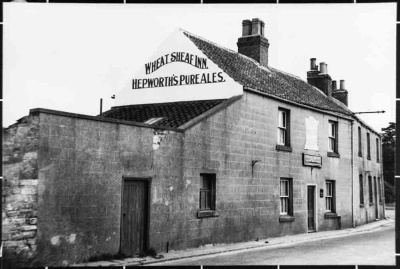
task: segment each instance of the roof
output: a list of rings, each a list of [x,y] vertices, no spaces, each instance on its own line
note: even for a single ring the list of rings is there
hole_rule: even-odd
[[[297,77],[278,70],[271,67],[264,67],[260,65],[252,59],[239,53],[223,47],[183,30],[183,33],[211,60],[229,76],[237,82],[244,86],[260,92],[266,93],[292,102],[313,107],[324,110],[341,113],[347,115],[352,115],[352,113],[347,107],[339,105],[318,89]]]
[[[111,110],[107,111],[102,114],[103,117],[108,118],[145,123],[150,120],[155,121],[152,125],[155,126],[167,126],[176,128],[202,114],[226,100],[227,99],[216,99],[214,100],[207,100],[187,101],[163,103],[147,104],[112,107]],[[163,118],[160,120],[156,120],[156,118]]]

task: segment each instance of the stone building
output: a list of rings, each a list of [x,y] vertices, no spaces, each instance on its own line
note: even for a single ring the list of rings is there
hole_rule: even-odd
[[[142,77],[131,80],[130,89],[194,87],[216,91],[223,87],[235,90],[230,98],[130,105],[128,98],[122,98],[127,104],[116,106],[96,117],[38,108],[30,110],[30,114],[4,130],[3,235],[4,260],[17,259],[32,264],[67,265],[105,254],[137,255],[151,248],[158,252],[196,247],[207,244],[246,241],[295,234],[353,227],[384,218],[381,136],[357,117],[348,107],[347,90],[342,80],[338,90],[327,71],[327,65],[312,59],[306,81],[268,66],[268,41],[264,36],[264,24],[260,19],[243,20],[243,36],[238,39],[238,53],[182,30],[173,35],[173,42],[150,63],[144,65]]]

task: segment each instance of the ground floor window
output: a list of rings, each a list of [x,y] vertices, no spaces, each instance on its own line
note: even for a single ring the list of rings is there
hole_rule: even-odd
[[[364,203],[364,196],[363,181],[363,177],[360,173],[359,178],[359,182],[360,198],[360,205],[363,205]]]
[[[369,203],[372,204],[373,204],[373,196],[372,181],[372,177],[370,176],[368,176],[368,180],[369,196]]]
[[[334,202],[335,200],[335,182],[330,180],[328,181],[326,181],[326,193],[325,197],[326,201],[326,212],[335,212],[335,206]]]
[[[214,174],[202,174],[200,175],[201,179],[200,186],[201,186],[200,191],[200,209],[203,210],[215,210],[215,199],[216,197],[215,193],[216,187],[216,175]]]
[[[292,196],[292,179],[286,178],[281,178],[280,181],[280,214],[283,215],[293,215]]]
[[[378,177],[378,190],[379,198],[379,202],[382,203],[382,193],[381,184],[380,177]]]

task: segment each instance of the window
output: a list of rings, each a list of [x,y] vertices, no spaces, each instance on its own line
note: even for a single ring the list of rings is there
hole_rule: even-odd
[[[335,186],[334,181],[326,181],[326,196],[325,194],[326,202],[326,212],[335,212],[335,206],[334,202],[335,196]]]
[[[280,181],[280,203],[281,207],[280,212],[281,215],[293,215],[292,206],[292,180],[287,178],[281,178]]]
[[[154,124],[162,120],[163,119],[165,118],[161,117],[154,117],[156,118],[151,118],[144,122],[146,124]]]
[[[277,140],[278,145],[282,145],[288,147],[290,147],[290,133],[289,135],[290,127],[290,111],[285,109],[279,108],[278,113],[278,142]]]
[[[380,139],[376,138],[376,159],[378,163],[380,161],[379,156],[379,140]]]
[[[338,150],[338,123],[333,121],[329,121],[328,124],[329,125],[328,132],[328,156],[331,157],[339,157]]]
[[[370,176],[368,176],[368,180],[369,196],[369,203],[372,204],[373,204],[373,196],[372,181],[372,177]]]
[[[360,199],[360,205],[363,205],[364,203],[364,194],[363,181],[363,177],[360,173],[359,178],[359,183]]]
[[[379,200],[380,205],[382,202],[382,193],[381,186],[380,177],[378,177],[378,186]]]
[[[367,133],[367,159],[370,160],[371,158],[370,143],[370,133]]]
[[[361,158],[362,154],[362,139],[361,134],[362,136],[361,127],[358,127],[358,154]]]
[[[201,186],[200,191],[200,210],[215,210],[215,187],[216,175],[214,174],[202,174],[200,175],[201,179],[201,183],[200,181]]]

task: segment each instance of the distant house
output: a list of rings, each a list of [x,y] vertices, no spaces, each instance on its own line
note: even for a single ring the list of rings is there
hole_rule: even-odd
[[[306,81],[268,66],[268,41],[264,36],[264,23],[259,19],[243,20],[243,36],[238,39],[238,53],[182,30],[176,34],[170,53],[160,54],[158,59],[145,65],[143,77],[132,79],[131,89],[189,87],[218,91],[220,87],[237,87],[241,92],[225,99],[183,101],[133,105],[127,104],[115,107],[99,116],[88,116],[39,108],[30,110],[30,114],[4,130],[3,235],[4,259],[34,257],[37,262],[49,265],[67,265],[96,256],[121,252],[127,255],[143,254],[151,247],[158,252],[196,247],[207,244],[249,241],[264,238],[353,227],[384,218],[381,136],[347,108],[347,91],[343,80],[338,88],[327,72],[326,64],[317,65],[315,59],[311,59]]]

